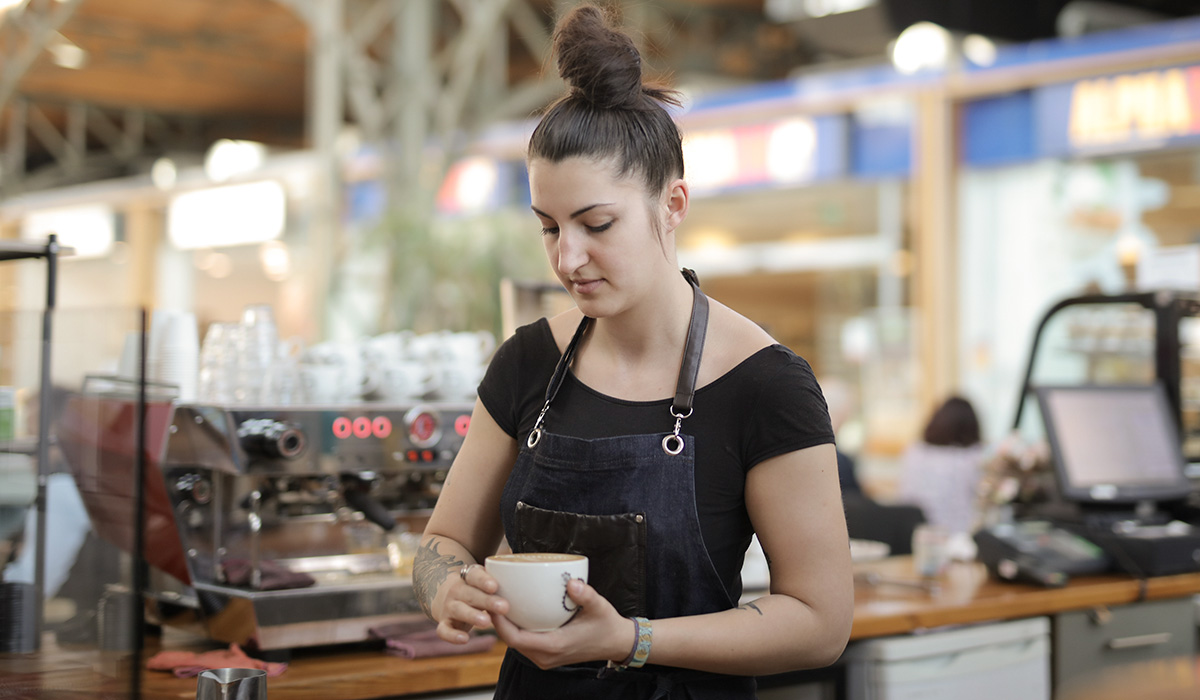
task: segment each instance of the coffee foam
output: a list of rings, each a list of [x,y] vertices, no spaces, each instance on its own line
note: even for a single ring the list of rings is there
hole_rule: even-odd
[[[524,563],[550,563],[572,561],[577,561],[585,558],[584,556],[576,554],[558,553],[514,553],[512,554],[495,555],[489,558],[491,559],[503,562]]]

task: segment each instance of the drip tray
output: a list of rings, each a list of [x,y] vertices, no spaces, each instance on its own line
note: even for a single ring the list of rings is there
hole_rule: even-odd
[[[270,650],[364,641],[370,638],[369,630],[380,625],[424,619],[408,576],[392,572],[353,573],[316,570],[310,573],[318,582],[307,588],[260,591],[197,582],[194,586],[207,636],[222,642],[254,645],[263,650]]]

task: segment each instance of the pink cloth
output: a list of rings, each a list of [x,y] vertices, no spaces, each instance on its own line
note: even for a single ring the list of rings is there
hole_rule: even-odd
[[[316,582],[314,578],[304,572],[293,572],[282,565],[272,560],[262,560],[259,564],[261,580],[258,590],[278,590],[313,586]],[[228,583],[235,586],[244,587],[251,587],[252,567],[249,560],[240,558],[228,558],[222,561],[222,566]]]
[[[435,623],[427,621],[411,623],[397,623],[375,627],[370,630],[372,636],[385,640],[387,653],[412,659],[483,652],[489,650],[497,640],[493,635],[471,633],[466,644],[455,644],[441,639],[437,636]]]
[[[252,658],[245,654],[237,644],[231,644],[229,649],[220,649],[206,652],[162,651],[147,660],[146,665],[148,670],[169,671],[179,678],[189,678],[197,676],[204,670],[226,668],[245,668],[265,670],[268,677],[275,677],[284,673],[287,667],[287,663],[271,663]]]

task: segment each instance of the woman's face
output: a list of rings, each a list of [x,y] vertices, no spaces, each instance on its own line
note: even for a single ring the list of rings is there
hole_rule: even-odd
[[[636,305],[671,271],[677,269],[673,249],[658,232],[669,236],[678,222],[668,209],[669,196],[660,200],[647,194],[644,182],[637,176],[616,177],[612,161],[570,158],[556,163],[538,159],[529,164],[532,209],[542,224],[543,240],[549,261],[558,278],[584,313],[595,318],[611,316]]]

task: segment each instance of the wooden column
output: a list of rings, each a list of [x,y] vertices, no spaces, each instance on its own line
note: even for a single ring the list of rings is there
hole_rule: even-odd
[[[129,265],[130,273],[128,281],[129,286],[124,295],[135,306],[151,309],[156,306],[156,263],[164,232],[164,214],[160,203],[136,202],[126,212],[126,238],[130,253]]]
[[[954,104],[944,87],[938,86],[918,94],[914,147],[915,162],[912,192],[912,247],[915,258],[913,299],[918,310],[921,378],[919,396],[921,405],[928,410],[958,388],[958,316],[956,190],[956,153],[957,129]]]

